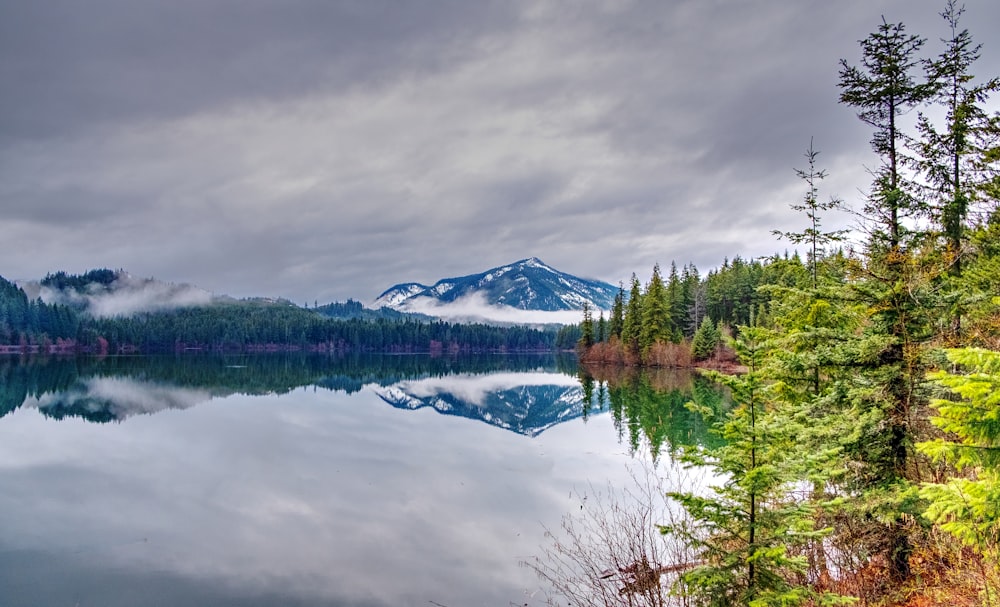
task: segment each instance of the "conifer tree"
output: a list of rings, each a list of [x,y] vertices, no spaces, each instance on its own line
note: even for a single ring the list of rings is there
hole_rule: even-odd
[[[887,23],[884,18],[878,30],[860,42],[862,52],[861,67],[854,67],[842,58],[840,74],[841,103],[857,108],[857,116],[876,130],[871,141],[872,149],[881,157],[882,165],[876,172],[875,184],[866,209],[867,214],[880,217],[879,227],[883,229],[872,234],[891,250],[900,245],[904,229],[903,218],[919,216],[922,205],[908,191],[909,182],[904,177],[903,172],[906,162],[903,153],[906,137],[898,121],[901,116],[930,97],[932,90],[928,85],[917,82],[912,72],[920,61],[917,54],[926,41],[922,37],[906,34],[903,23]]]
[[[865,329],[841,348],[844,359],[856,372],[839,387],[844,406],[854,408],[857,420],[854,443],[844,446],[845,454],[857,463],[852,469],[859,471],[845,488],[855,496],[855,515],[885,522],[881,533],[868,534],[867,549],[888,559],[890,577],[897,582],[910,577],[909,556],[913,550],[906,523],[919,509],[910,497],[908,480],[919,477],[911,456],[913,440],[912,413],[923,401],[924,346],[931,334],[928,314],[930,286],[939,269],[923,265],[929,260],[918,256],[920,241],[913,222],[925,216],[926,203],[913,196],[912,181],[904,171],[910,163],[903,154],[906,136],[897,120],[901,115],[928,99],[933,88],[916,82],[913,73],[924,38],[907,34],[902,23],[887,23],[884,18],[877,31],[861,42],[861,69],[841,60],[840,101],[855,108],[860,119],[874,128],[872,148],[882,159],[860,220],[869,235],[865,258],[856,262],[848,296],[866,309]]]
[[[974,472],[969,476],[957,476],[942,484],[924,483],[919,493],[930,503],[924,515],[982,556],[983,606],[1000,606],[1000,470],[1000,353],[981,349],[958,349],[946,351],[948,360],[962,369],[958,374],[942,370],[931,374],[931,379],[957,396],[959,400],[941,398],[932,402],[939,415],[930,420],[952,439],[940,438],[919,444],[918,448],[936,461],[945,461],[961,472]]]
[[[696,600],[696,604],[714,607],[752,605],[846,604],[849,599],[814,591],[801,575],[807,567],[806,559],[798,553],[801,547],[827,532],[813,528],[811,506],[794,498],[790,488],[795,481],[795,434],[786,417],[772,408],[763,374],[770,348],[765,339],[765,331],[758,327],[742,327],[734,346],[748,372],[739,376],[713,375],[731,388],[735,407],[717,427],[725,443],[719,447],[689,450],[682,458],[687,464],[710,468],[722,484],[712,487],[712,494],[674,492],[667,495],[682,505],[694,521],[693,527],[708,533],[691,533],[691,525],[665,526],[662,531],[683,538],[700,553],[703,563],[681,574],[679,581],[681,593]]]
[[[583,320],[581,326],[581,336],[578,343],[579,347],[585,350],[594,345],[594,321],[592,316],[592,312],[588,303],[584,301],[583,308]]]
[[[774,399],[783,403],[785,413],[800,424],[797,440],[800,450],[800,478],[811,484],[810,501],[815,506],[828,502],[837,488],[829,481],[839,474],[843,463],[839,446],[844,436],[851,435],[855,421],[846,403],[839,402],[834,388],[853,373],[851,363],[845,364],[845,336],[856,335],[864,317],[864,307],[852,301],[845,289],[842,272],[836,272],[836,256],[826,257],[826,246],[842,237],[842,231],[827,232],[822,229],[822,213],[836,207],[839,201],[819,202],[818,183],[827,174],[816,166],[816,153],[811,140],[806,155],[809,168],[795,172],[807,185],[803,203],[790,205],[792,209],[804,213],[808,223],[801,232],[784,232],[779,235],[809,247],[808,279],[779,280],[764,288],[771,296],[771,326],[774,352],[767,362],[766,374],[774,383],[772,387]],[[806,547],[811,575],[815,579],[831,578],[827,542],[815,542]],[[795,257],[771,263],[786,267],[787,274],[796,274],[802,263]],[[824,509],[817,507],[818,525],[823,521]]]
[[[710,358],[715,352],[721,341],[721,334],[715,322],[712,321],[710,317],[705,316],[694,335],[692,339],[692,350],[695,360],[704,360]]]
[[[1000,208],[989,216],[989,220],[972,232],[971,240],[975,254],[958,281],[955,289],[962,291],[967,299],[964,306],[967,320],[964,332],[964,341],[969,345],[1000,350]]]
[[[683,330],[687,307],[684,295],[684,287],[675,262],[672,261],[666,284],[666,294],[667,310],[669,317],[669,334],[665,336],[675,343],[679,343],[683,338]]]
[[[807,161],[807,169],[795,169],[796,175],[807,183],[807,191],[801,204],[791,205],[791,209],[805,213],[810,225],[801,232],[787,232],[773,231],[774,234],[788,239],[795,244],[805,244],[810,248],[807,257],[813,288],[816,288],[818,281],[818,266],[828,244],[841,240],[845,233],[844,229],[825,233],[821,228],[822,222],[821,213],[840,207],[841,201],[833,197],[827,202],[820,201],[818,194],[818,181],[827,177],[827,171],[816,168],[816,159],[819,152],[814,150],[812,138],[805,154]]]
[[[968,29],[959,30],[959,21],[965,7],[956,6],[955,0],[948,0],[945,10],[940,14],[948,24],[951,36],[945,42],[946,48],[938,57],[926,64],[927,77],[933,92],[933,100],[945,110],[943,130],[939,130],[928,116],[920,114],[918,128],[922,136],[917,148],[921,159],[920,166],[931,185],[930,197],[936,202],[935,214],[954,262],[952,268],[953,274],[961,274],[961,258],[964,247],[966,222],[970,206],[985,183],[997,174],[997,169],[984,155],[996,146],[1000,135],[996,117],[991,117],[983,106],[993,92],[1000,90],[1000,78],[993,78],[983,83],[973,84],[974,76],[970,71],[973,64],[979,58],[981,45],[974,43]]]
[[[774,232],[798,244],[806,244],[809,248],[808,261],[810,282],[807,288],[794,285],[775,285],[768,288],[772,296],[773,323],[780,349],[775,358],[774,376],[789,390],[799,392],[798,401],[817,398],[823,391],[822,379],[830,380],[837,356],[831,347],[840,340],[840,336],[852,332],[857,322],[848,318],[857,311],[849,310],[839,275],[828,276],[826,272],[826,246],[843,238],[844,230],[829,231],[822,230],[822,213],[837,207],[841,202],[833,197],[826,203],[819,201],[818,181],[827,177],[826,171],[816,167],[817,153],[811,140],[805,155],[809,168],[795,170],[797,176],[806,182],[806,192],[802,203],[789,205],[792,209],[805,214],[808,224],[801,232]]]
[[[630,293],[623,322],[622,337],[623,346],[633,354],[638,354],[639,348],[640,333],[642,329],[642,320],[641,316],[642,302],[642,295],[639,280],[633,272],[631,279]]]
[[[615,296],[609,320],[609,337],[616,337],[621,339],[624,321],[624,304],[625,294],[623,285],[619,283],[619,291]]]
[[[668,308],[667,292],[660,273],[660,265],[656,264],[642,300],[641,315],[641,326],[639,338],[640,349],[645,354],[652,345],[658,340],[667,339],[671,336],[670,316]]]
[[[681,279],[681,299],[679,315],[676,322],[681,329],[684,336],[691,337],[700,325],[701,318],[704,314],[704,291],[701,287],[701,283],[696,266],[692,264],[687,264],[682,268]]]

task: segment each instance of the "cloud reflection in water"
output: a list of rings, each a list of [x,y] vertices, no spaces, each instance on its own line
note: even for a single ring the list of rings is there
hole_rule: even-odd
[[[554,426],[536,439],[425,409],[409,412],[386,406],[373,389],[354,394],[304,387],[279,395],[214,395],[211,389],[174,388],[122,377],[84,381],[73,396],[45,395],[0,421],[0,510],[5,513],[4,533],[0,536],[0,572],[0,589],[21,589],[13,604],[50,603],[117,604],[144,586],[169,588],[173,600],[230,604],[349,605],[503,605],[523,599],[523,589],[537,587],[536,579],[516,561],[537,551],[544,524],[553,525],[572,506],[569,490],[625,477],[623,448],[618,444],[610,416]],[[490,394],[523,386],[575,387],[574,377],[548,373],[504,374],[397,382],[396,387],[416,395],[464,394],[480,407]],[[58,402],[83,403],[113,401],[112,413],[127,424],[93,424],[67,417],[57,423],[34,413]],[[16,586],[14,562],[29,557],[61,571],[45,585]],[[182,408],[182,414],[135,415]]]

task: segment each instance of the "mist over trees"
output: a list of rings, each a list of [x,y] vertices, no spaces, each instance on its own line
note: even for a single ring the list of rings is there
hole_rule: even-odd
[[[553,350],[557,344],[557,329],[448,323],[434,320],[416,320],[397,313],[384,315],[363,312],[359,303],[330,304],[310,310],[282,301],[235,301],[110,317],[95,317],[66,305],[45,303],[40,299],[30,300],[20,287],[0,277],[0,347],[17,352],[155,353],[198,350],[211,351],[308,350],[333,351],[416,352],[518,351]],[[92,289],[94,284],[105,285],[113,279],[111,271],[96,270],[80,277],[57,273],[44,279],[49,287]],[[94,276],[105,281],[92,282]]]

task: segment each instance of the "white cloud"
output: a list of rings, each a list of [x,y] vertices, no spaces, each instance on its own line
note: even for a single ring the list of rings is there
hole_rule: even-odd
[[[486,322],[522,325],[575,324],[582,320],[582,312],[574,310],[566,311],[549,311],[525,310],[503,305],[488,304],[483,293],[473,293],[451,302],[441,302],[431,297],[418,297],[407,300],[400,307],[402,311],[424,314],[452,322]]]
[[[47,303],[60,304],[83,307],[86,312],[96,317],[128,316],[141,312],[163,311],[181,307],[197,306],[210,304],[214,298],[211,292],[190,285],[166,283],[149,279],[140,279],[125,273],[119,273],[117,278],[107,288],[97,283],[91,283],[85,292],[73,290],[56,290],[33,282],[23,285],[31,298],[37,296]]]
[[[418,398],[434,397],[440,394],[452,394],[464,402],[482,406],[486,403],[486,397],[490,393],[514,389],[525,386],[555,386],[579,388],[580,384],[577,378],[564,374],[536,372],[538,373],[497,373],[486,375],[451,375],[443,377],[433,377],[417,380],[400,382],[394,386],[406,393]]]
[[[55,407],[62,408],[84,407],[96,412],[95,406],[107,407],[107,412],[119,421],[135,415],[150,414],[169,409],[187,409],[212,398],[212,393],[207,390],[177,387],[118,377],[93,377],[85,380],[68,391],[59,393],[46,393],[36,397],[28,397],[23,406],[43,409]]]

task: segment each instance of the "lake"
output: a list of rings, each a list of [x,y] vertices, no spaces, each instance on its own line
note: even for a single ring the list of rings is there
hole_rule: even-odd
[[[541,552],[545,528],[557,528],[563,515],[580,509],[591,487],[628,484],[633,467],[658,457],[660,467],[680,445],[709,440],[704,423],[683,406],[692,397],[714,404],[722,400],[718,389],[683,372],[582,374],[574,358],[551,355],[458,357],[264,355],[236,357],[190,355],[178,357],[0,358],[0,592],[2,605],[130,606],[227,605],[366,606],[442,605],[449,607],[542,604],[541,581],[521,562]]]

